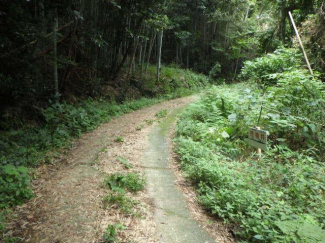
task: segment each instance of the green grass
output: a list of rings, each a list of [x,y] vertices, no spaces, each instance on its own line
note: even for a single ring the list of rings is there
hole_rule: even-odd
[[[145,181],[142,176],[138,173],[131,172],[127,173],[122,173],[118,172],[108,176],[105,180],[105,184],[112,190],[117,190],[124,189],[134,193],[143,189],[145,185]]]
[[[168,113],[167,109],[162,109],[164,110],[161,110],[154,115],[159,119],[166,117]]]
[[[127,196],[126,190],[130,192],[135,193],[139,191],[144,189],[145,181],[142,176],[138,173],[131,172],[127,173],[118,173],[120,172],[109,175],[105,180],[104,183],[111,191],[103,199],[104,207],[113,206],[119,209],[122,213],[131,215],[136,216],[141,216],[136,212],[135,208],[139,203],[139,202]],[[125,164],[130,165],[125,163],[125,159],[121,159]]]
[[[124,142],[124,138],[120,136],[116,136],[118,137],[115,137],[114,141],[120,143]]]
[[[104,197],[103,202],[105,208],[110,207],[115,207],[125,214],[136,215],[135,206],[139,204],[139,202],[133,199],[132,199],[125,194],[126,193],[121,191],[119,192],[112,192],[108,193],[108,195]]]

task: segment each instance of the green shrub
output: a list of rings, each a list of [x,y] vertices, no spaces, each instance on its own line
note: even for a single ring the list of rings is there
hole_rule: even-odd
[[[263,91],[251,84],[241,84],[215,87],[204,94],[198,102],[192,105],[182,114],[177,127],[177,150],[180,155],[182,167],[185,171],[188,178],[197,185],[200,203],[213,214],[227,222],[236,226],[234,231],[239,239],[245,242],[313,242],[324,234],[325,219],[325,178],[323,174],[325,167],[323,162],[324,152],[322,148],[323,144],[324,130],[314,122],[322,121],[322,104],[324,104],[324,85],[317,78],[312,79],[305,71],[293,70],[277,76],[278,84]],[[250,147],[242,140],[247,137],[248,129],[257,125],[262,105],[263,109],[259,125],[270,132],[269,141],[270,150],[258,161],[255,156],[256,149]],[[306,223],[306,219],[312,219],[314,223]],[[294,118],[301,115],[302,120]],[[310,237],[312,231],[312,237],[308,240],[304,237]],[[289,225],[292,230],[285,229]],[[287,222],[282,225],[278,222]],[[315,107],[311,109],[306,106]]]
[[[220,77],[221,71],[221,67],[220,63],[216,63],[212,68],[209,73],[209,77],[214,80],[216,80]]]
[[[300,67],[302,63],[302,56],[299,50],[295,49],[277,49],[274,53],[265,55],[265,56],[256,59],[252,61],[246,61],[239,77],[243,80],[251,80],[262,85],[272,85],[276,84],[276,77],[273,75],[279,73],[286,71],[290,71]]]
[[[28,174],[28,170],[26,167],[20,166],[17,167],[12,165],[6,165],[0,167],[0,209],[6,208],[8,206],[13,206],[21,204],[32,197],[32,192],[30,188],[29,189],[30,183],[30,178]]]

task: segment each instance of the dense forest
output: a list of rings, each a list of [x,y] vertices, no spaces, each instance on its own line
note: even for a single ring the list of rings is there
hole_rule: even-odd
[[[294,30],[291,26],[288,14],[289,10],[293,11],[295,18],[303,33],[309,49],[316,55],[311,55],[315,69],[324,71],[323,30],[323,18],[322,1],[308,1],[304,0],[290,1],[248,1],[243,0],[221,1],[103,1],[43,1],[1,1],[1,71],[1,116],[6,118],[7,107],[18,105],[28,114],[47,104],[49,99],[79,97],[94,97],[103,93],[107,90],[111,93],[118,89],[142,88],[143,80],[149,64],[161,59],[164,64],[170,64],[207,74],[212,71],[212,76],[221,77],[230,82],[236,78],[244,60],[253,58],[264,53],[272,52],[280,46],[291,47],[293,43]],[[119,91],[118,98],[122,100],[126,98]],[[161,57],[158,55],[161,48]],[[128,81],[133,86],[127,85]]]
[[[325,208],[324,190],[325,100],[324,88],[325,74],[325,1],[318,0],[100,0],[0,0],[0,234],[5,235],[7,211],[33,197],[30,182],[33,168],[57,158],[58,149],[69,148],[71,140],[115,117],[162,101],[184,96],[208,89],[201,100],[183,114],[177,128],[177,148],[183,169],[198,191],[200,202],[209,213],[232,225],[235,237],[244,242],[324,242]],[[254,150],[244,143],[248,128],[256,125],[268,129],[271,148],[261,160],[256,159]],[[291,12],[302,41],[302,49],[288,13]],[[302,50],[310,61],[309,71]],[[210,161],[228,161],[222,165]]]

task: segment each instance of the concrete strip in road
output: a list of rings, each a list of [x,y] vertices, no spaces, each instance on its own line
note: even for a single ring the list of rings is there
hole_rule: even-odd
[[[170,148],[168,140],[168,132],[171,128],[180,110],[175,110],[172,113],[153,128],[149,136],[149,146],[144,157],[144,165],[146,168],[146,174],[148,182],[148,187],[149,195],[153,198],[155,205],[155,219],[157,226],[157,232],[160,238],[161,242],[170,243],[210,243],[215,242],[198,223],[198,222],[191,218],[184,195],[176,188],[174,181],[177,179],[174,173],[168,166],[171,158]]]

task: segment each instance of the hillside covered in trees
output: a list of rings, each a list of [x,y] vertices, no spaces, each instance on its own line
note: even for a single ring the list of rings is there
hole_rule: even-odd
[[[95,97],[109,91],[111,96],[116,90],[119,101],[126,98],[122,93],[129,89],[142,91],[148,65],[157,63],[161,40],[161,59],[164,65],[170,64],[207,74],[212,71],[213,76],[223,78],[228,82],[235,80],[244,60],[253,58],[262,54],[274,51],[279,46],[293,46],[292,39],[294,32],[289,20],[288,11],[293,11],[298,25],[301,29],[312,55],[314,66],[317,70],[324,70],[323,33],[323,18],[322,1],[307,1],[303,0],[289,1],[246,1],[242,0],[216,1],[211,0],[157,1],[87,1],[58,1],[31,1],[2,1],[0,6],[1,34],[1,82],[1,116],[6,118],[6,107],[18,105],[28,114],[47,104],[49,100],[59,96],[63,99],[68,99],[72,96],[81,97]]]
[[[60,153],[71,146],[71,141],[115,117],[165,101],[205,91],[200,100],[183,113],[177,127],[176,146],[184,173],[197,190],[199,201],[208,212],[226,223],[237,240],[244,242],[324,242],[325,210],[324,152],[325,138],[325,86],[325,2],[320,0],[81,0],[1,0],[0,8],[0,238],[9,242],[14,239],[6,236],[6,223],[10,210],[34,197],[30,184],[34,168],[60,159]],[[254,150],[244,142],[249,127],[261,127],[269,132],[269,150],[260,160]],[[289,12],[297,27],[302,43],[298,40]],[[115,142],[123,142],[123,137],[117,137]],[[168,114],[157,114],[158,119]]]

